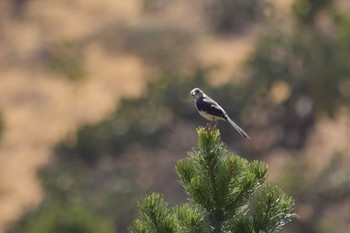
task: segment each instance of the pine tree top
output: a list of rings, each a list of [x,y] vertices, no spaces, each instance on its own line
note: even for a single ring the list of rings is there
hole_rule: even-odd
[[[221,140],[219,130],[210,128],[197,128],[198,146],[188,153],[188,156],[177,163],[176,168],[181,183],[189,198],[190,202],[182,206],[177,206],[169,210],[165,201],[157,194],[153,194],[144,198],[140,203],[140,220],[136,220],[130,229],[130,232],[207,232],[219,233],[224,232],[257,233],[265,232],[272,233],[279,232],[285,224],[291,221],[296,216],[293,212],[294,200],[278,188],[268,185],[263,185],[266,180],[268,167],[265,163],[257,161],[250,162],[232,153],[227,151],[225,144]]]

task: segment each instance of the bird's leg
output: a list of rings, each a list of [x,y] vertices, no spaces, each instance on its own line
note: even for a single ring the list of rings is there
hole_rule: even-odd
[[[217,128],[217,120],[214,120],[214,128]]]
[[[214,118],[214,120],[210,122],[210,127],[211,129],[215,129],[217,125],[217,122]]]
[[[211,127],[211,123],[207,123],[206,126],[206,130],[209,130]]]

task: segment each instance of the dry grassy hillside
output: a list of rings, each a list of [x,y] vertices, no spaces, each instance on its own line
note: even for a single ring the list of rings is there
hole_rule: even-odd
[[[115,107],[115,100],[124,95],[137,95],[141,91],[144,84],[143,78],[144,66],[143,62],[136,56],[125,54],[113,57],[105,52],[99,45],[92,44],[83,51],[87,54],[86,65],[88,72],[88,78],[82,83],[76,83],[65,79],[62,75],[53,73],[45,67],[44,60],[40,57],[47,44],[54,43],[62,38],[84,38],[105,22],[114,18],[116,14],[124,21],[134,20],[138,18],[138,7],[136,1],[76,1],[72,4],[65,2],[29,1],[23,16],[19,19],[10,14],[11,4],[3,1],[0,5],[1,9],[0,36],[1,45],[0,60],[1,73],[0,82],[0,108],[3,114],[5,125],[5,130],[0,147],[0,219],[0,232],[3,232],[4,224],[16,218],[23,208],[37,204],[41,197],[41,189],[36,178],[36,169],[47,162],[50,157],[51,146],[61,139],[67,132],[72,131],[80,124],[99,120]]]
[[[122,96],[140,94],[149,74],[154,71],[154,67],[138,54],[121,49],[111,54],[105,47],[99,38],[111,24],[121,28],[150,26],[158,23],[192,32],[194,42],[191,49],[194,59],[206,66],[219,64],[221,69],[217,73],[215,83],[225,81],[232,72],[236,71],[251,49],[255,38],[253,32],[235,38],[236,44],[224,38],[214,38],[207,33],[200,16],[185,5],[186,1],[180,1],[161,14],[143,14],[141,1],[136,0],[120,1],[106,0],[98,1],[86,0],[64,1],[21,1],[25,4],[19,13],[14,10],[13,2],[8,0],[0,2],[0,42],[1,46],[0,57],[0,107],[5,123],[5,130],[0,146],[0,232],[2,232],[6,223],[15,219],[26,206],[36,205],[41,199],[41,189],[36,177],[36,169],[50,160],[51,147],[69,132],[74,131],[81,123],[97,121],[114,109],[116,101]],[[66,41],[79,44],[78,50],[85,57],[84,64],[86,78],[79,81],[73,81],[66,78],[64,73],[53,72],[47,64],[47,60],[52,53],[59,53]],[[275,2],[281,5],[281,15],[288,7],[289,1],[280,0]],[[116,37],[115,44],[121,39]]]

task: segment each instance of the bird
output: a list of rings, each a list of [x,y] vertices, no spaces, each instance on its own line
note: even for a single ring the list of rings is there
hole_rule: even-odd
[[[204,118],[210,121],[214,122],[215,126],[218,120],[222,120],[228,122],[239,134],[245,138],[250,139],[250,138],[247,133],[243,130],[233,121],[231,119],[226,112],[218,103],[208,96],[201,90],[198,88],[194,88],[190,93],[193,98],[195,107],[199,114]]]

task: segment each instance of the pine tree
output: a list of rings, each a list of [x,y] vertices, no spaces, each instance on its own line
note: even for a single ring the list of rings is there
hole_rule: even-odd
[[[139,203],[140,213],[140,218],[134,221],[129,229],[129,233],[176,233],[222,233],[226,232],[239,233],[272,233],[279,232],[285,224],[291,221],[296,216],[293,212],[294,200],[278,188],[268,185],[263,185],[266,179],[268,169],[265,163],[256,161],[250,162],[228,151],[220,138],[220,133],[218,129],[197,128],[197,133],[199,137],[198,147],[189,152],[188,157],[179,161],[176,166],[180,181],[190,199],[190,203],[169,209],[166,201],[158,194],[154,193],[146,197]]]

